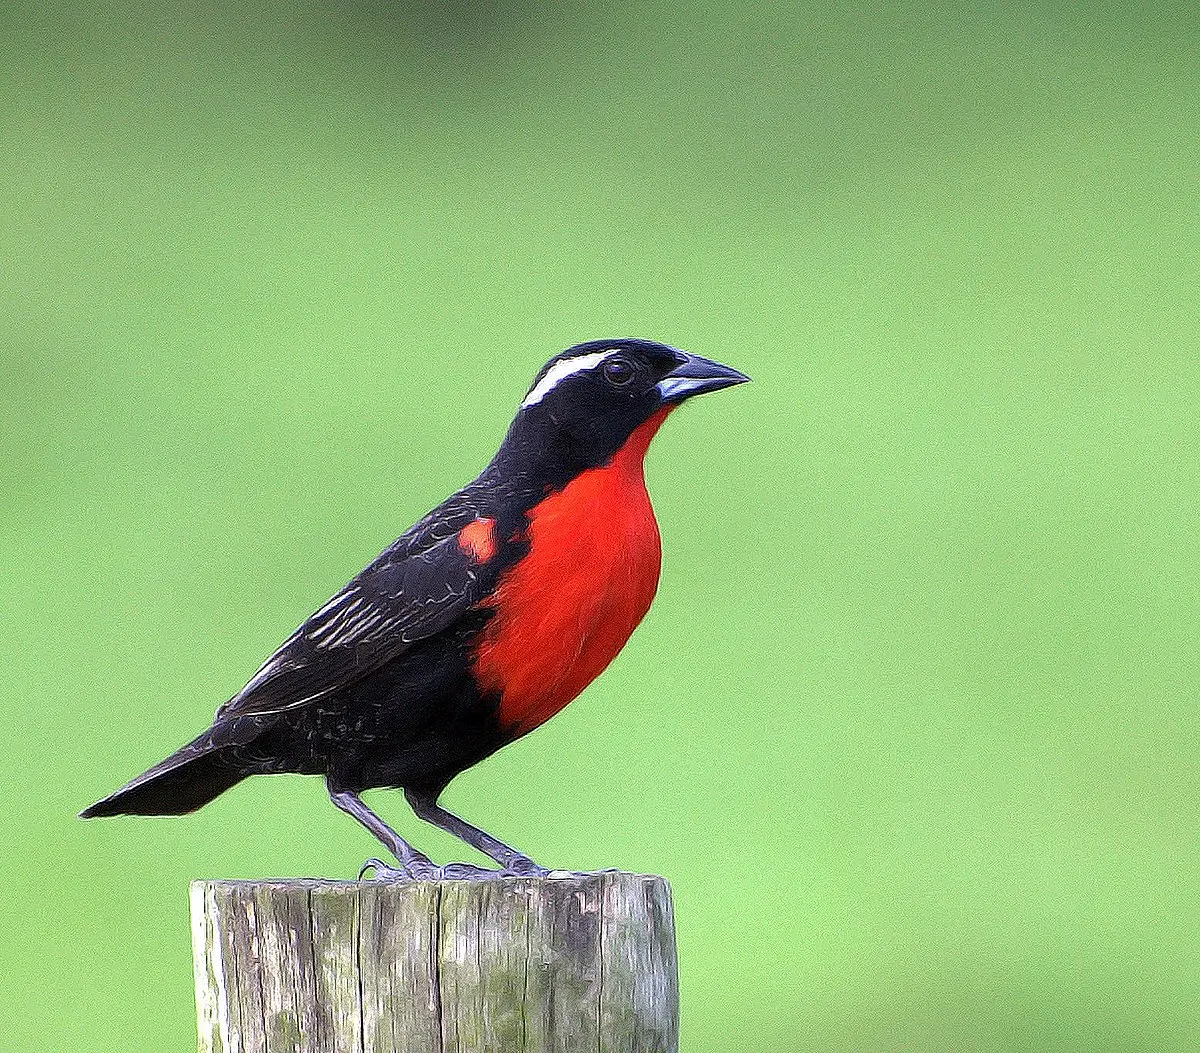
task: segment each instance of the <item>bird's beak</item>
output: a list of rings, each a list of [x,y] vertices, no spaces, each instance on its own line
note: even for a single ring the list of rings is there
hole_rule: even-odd
[[[663,402],[677,403],[695,395],[719,390],[749,381],[749,377],[732,368],[700,356],[685,354],[684,360],[656,385]]]

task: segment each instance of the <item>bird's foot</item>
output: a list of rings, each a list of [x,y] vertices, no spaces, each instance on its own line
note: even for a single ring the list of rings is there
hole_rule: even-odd
[[[537,864],[527,857],[519,855],[509,861],[498,873],[504,876],[545,877],[549,875],[551,871]]]
[[[361,881],[368,872],[374,874],[370,880],[382,881],[490,880],[506,877],[545,877],[552,873],[525,857],[520,857],[505,867],[498,869],[489,869],[466,863],[451,863],[440,866],[428,860],[418,860],[396,866],[390,865],[377,858],[366,860],[357,877]]]
[[[453,863],[440,866],[427,860],[415,861],[395,867],[375,858],[367,860],[360,871],[358,878],[360,882],[368,872],[374,872],[371,880],[392,882],[399,881],[480,880],[486,880],[502,876],[502,872],[465,863]]]

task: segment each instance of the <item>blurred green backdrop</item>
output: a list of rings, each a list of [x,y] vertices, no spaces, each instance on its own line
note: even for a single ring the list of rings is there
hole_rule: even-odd
[[[556,866],[637,868],[667,874],[678,897],[685,1053],[833,1050],[1193,1050],[1200,1047],[1200,849],[1197,780],[1200,198],[1200,35],[1191,4],[609,4],[257,1],[176,5],[7,2],[0,11],[0,297],[0,626],[5,644],[0,1048],[22,1051],[171,1051],[194,1044],[186,884],[194,876],[350,875],[375,846],[306,779],[253,779],[189,820],[78,822],[74,812],[192,736],[294,625],[420,514],[487,462],[535,368],[552,352],[580,339],[632,333],[664,339],[746,369],[757,383],[688,408],[664,429],[648,461],[666,552],[657,607],[613,668],[558,720],[455,782],[447,803]],[[382,811],[444,858],[458,849],[409,817],[398,795],[375,794]]]

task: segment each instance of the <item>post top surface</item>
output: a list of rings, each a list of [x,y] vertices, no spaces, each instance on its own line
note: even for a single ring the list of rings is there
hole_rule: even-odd
[[[593,872],[576,872],[556,871],[544,876],[516,876],[498,875],[494,878],[478,879],[398,880],[374,879],[368,880],[330,879],[310,877],[283,877],[252,879],[196,879],[191,883],[193,888],[225,888],[242,890],[256,888],[271,890],[298,889],[309,891],[352,891],[376,889],[429,888],[464,885],[503,888],[521,889],[558,885],[585,885],[606,880],[624,883],[632,882],[669,884],[664,877],[652,874],[606,870]]]

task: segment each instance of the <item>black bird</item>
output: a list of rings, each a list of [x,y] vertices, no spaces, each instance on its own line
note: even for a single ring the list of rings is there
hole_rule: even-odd
[[[692,396],[742,383],[749,378],[733,369],[657,342],[630,338],[581,343],[553,357],[535,378],[497,454],[480,475],[420,520],[296,630],[235,696],[219,708],[212,726],[177,752],[80,814],[85,818],[123,814],[174,815],[192,812],[251,774],[322,774],[334,804],[360,821],[399,860],[399,871],[372,860],[377,871],[411,878],[495,874],[463,863],[440,869],[388,827],[358,796],[371,787],[401,788],[417,816],[457,836],[495,861],[506,874],[547,873],[526,856],[438,806],[439,794],[456,775],[543,723],[578,695],[619,652],[650,606],[658,585],[661,552],[658,528],[644,483],[643,458],[654,434],[672,409]]]

